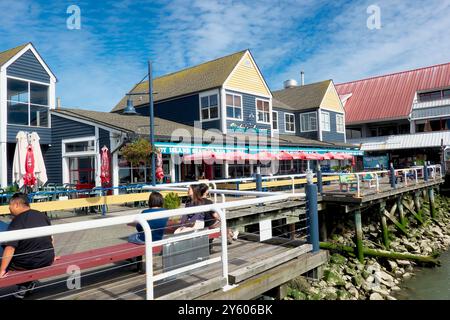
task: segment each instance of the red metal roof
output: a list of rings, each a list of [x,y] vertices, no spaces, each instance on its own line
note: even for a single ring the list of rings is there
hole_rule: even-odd
[[[433,89],[450,86],[450,63],[437,65],[365,79],[339,84],[335,86],[340,96],[348,94],[352,94],[345,103],[346,119],[346,124],[389,120],[407,118],[411,110],[412,104],[416,91]]]

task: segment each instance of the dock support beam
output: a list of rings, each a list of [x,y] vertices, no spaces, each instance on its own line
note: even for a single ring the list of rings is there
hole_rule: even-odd
[[[385,209],[385,205],[387,205],[383,202],[381,202],[379,206],[379,212],[381,217],[382,235],[383,239],[383,243],[386,249],[389,249],[389,229],[388,231],[386,216],[384,215]]]
[[[321,168],[320,164],[317,164],[316,170],[317,180],[318,191],[322,196],[323,192],[323,184]]]
[[[428,190],[429,204],[430,208],[430,212],[431,216],[433,219],[436,218],[435,200],[434,195],[434,190],[433,188],[429,188]]]
[[[355,240],[356,244],[356,248],[358,260],[362,263],[364,262],[364,258],[363,243],[362,239],[363,239],[362,223],[361,218],[361,210],[359,209],[354,212],[355,230],[356,238]]]
[[[405,228],[407,225],[407,221],[405,217],[404,209],[402,201],[403,201],[403,197],[401,194],[397,199],[397,205],[399,212],[400,218],[400,222]]]

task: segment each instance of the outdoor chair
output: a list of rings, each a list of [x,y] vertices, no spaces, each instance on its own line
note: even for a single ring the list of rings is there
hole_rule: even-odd
[[[351,190],[352,189],[356,190],[356,187],[352,187],[357,185],[357,181],[354,175],[352,174],[344,174],[339,176],[339,187],[341,192],[345,190],[343,190],[344,185],[346,188],[345,192],[347,192]]]

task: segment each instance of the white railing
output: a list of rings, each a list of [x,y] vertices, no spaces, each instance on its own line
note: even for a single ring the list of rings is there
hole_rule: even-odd
[[[420,109],[425,108],[438,107],[443,106],[450,105],[450,99],[441,99],[437,100],[423,102],[419,102],[413,103],[413,112],[414,110],[415,109]]]
[[[150,300],[154,298],[154,282],[163,279],[214,263],[222,262],[222,276],[225,284],[221,289],[226,290],[229,288],[228,277],[227,227],[225,209],[231,208],[286,200],[290,198],[305,197],[305,193],[299,193],[295,195],[283,193],[275,193],[244,191],[222,190],[211,190],[212,193],[218,193],[240,195],[255,196],[256,198],[227,202],[216,204],[177,209],[141,214],[141,210],[131,210],[129,215],[107,218],[103,219],[69,223],[57,225],[12,231],[0,232],[0,243],[48,236],[72,232],[76,232],[99,228],[138,223],[143,227],[145,238],[146,289],[146,298]],[[219,230],[221,234],[221,243],[222,251],[221,256],[196,263],[166,272],[155,275],[153,271],[153,247],[157,247],[162,245],[206,235],[217,233]],[[185,234],[181,234],[157,241],[153,241],[151,230],[147,222],[151,220],[204,212],[213,211],[220,215],[220,228],[203,230]],[[173,190],[179,191],[180,188],[163,186],[150,187],[154,190]]]

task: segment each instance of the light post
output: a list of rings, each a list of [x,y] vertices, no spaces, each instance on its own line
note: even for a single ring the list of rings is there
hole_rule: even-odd
[[[154,117],[153,88],[152,63],[149,59],[148,64],[148,73],[139,83],[135,85],[131,91],[126,94],[128,96],[126,109],[125,107],[123,114],[128,115],[134,115],[138,114],[133,106],[133,102],[129,96],[136,95],[143,95],[148,94],[149,98],[150,137],[151,153],[151,182],[152,186],[156,186],[156,159],[155,148],[154,125]],[[149,88],[148,92],[132,92],[148,75]]]

